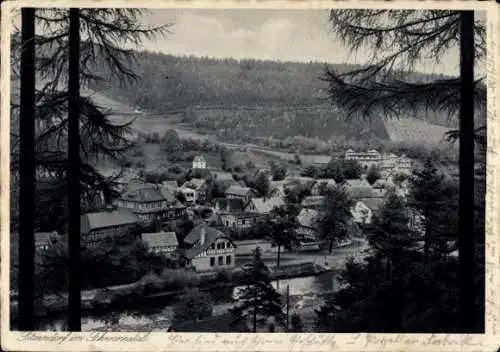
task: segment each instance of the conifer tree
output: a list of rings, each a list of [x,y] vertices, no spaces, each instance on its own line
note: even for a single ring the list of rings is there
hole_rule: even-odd
[[[437,249],[444,246],[447,240],[457,239],[456,234],[452,232],[457,229],[457,208],[456,189],[451,182],[446,180],[444,174],[437,169],[431,158],[427,158],[424,163],[423,168],[414,170],[410,180],[410,187],[409,204],[421,217],[423,223],[424,233],[424,256],[428,259],[431,253],[431,249]]]
[[[114,183],[102,176],[92,164],[101,158],[116,160],[130,148],[131,144],[127,137],[129,124],[115,126],[108,118],[91,100],[80,96],[80,86],[98,80],[115,77],[126,83],[140,78],[129,68],[134,58],[134,52],[122,46],[131,42],[138,45],[144,37],[150,37],[159,32],[165,33],[166,26],[152,28],[139,26],[138,18],[142,11],[135,9],[63,9],[36,9],[35,19],[44,30],[44,35],[36,36],[34,43],[38,52],[36,69],[44,86],[35,94],[38,105],[35,117],[38,130],[34,156],[37,169],[60,181],[54,192],[68,191],[70,246],[69,266],[70,270],[69,301],[69,330],[80,331],[80,302],[79,259],[80,233],[79,226],[81,201],[103,197],[108,204],[117,192],[113,189]],[[95,75],[95,66],[108,67],[108,78]],[[88,37],[84,42],[80,40],[81,30],[86,32]],[[13,56],[19,46],[14,35]],[[15,154],[13,158],[14,168],[18,161]]]
[[[320,238],[328,241],[329,254],[333,249],[334,241],[345,239],[349,236],[349,228],[352,216],[351,212],[351,208],[353,204],[353,200],[349,196],[346,191],[342,186],[336,186],[325,190],[324,201],[317,224]]]
[[[282,323],[284,318],[282,307],[281,296],[272,286],[269,277],[269,270],[262,260],[260,248],[257,248],[254,252],[254,256],[251,268],[247,271],[243,281],[244,286],[239,293],[236,306],[232,310],[232,314],[239,319],[251,319],[254,333],[257,332],[257,327],[265,325],[268,318],[273,317],[277,323]]]
[[[18,264],[19,272],[18,279],[19,313],[18,325],[20,330],[35,330],[35,317],[34,313],[35,305],[34,289],[35,271],[35,170],[34,154],[35,150],[35,122],[33,117],[35,109],[35,10],[31,8],[22,8],[21,59],[20,65],[21,75],[21,107],[19,123],[20,137],[20,176],[19,183],[23,185],[19,192],[19,245]]]
[[[329,94],[336,103],[348,111],[348,119],[361,117],[370,119],[376,115],[396,116],[409,112],[421,114],[430,110],[447,114],[450,118],[458,115],[459,131],[452,131],[455,138],[459,136],[460,144],[459,158],[460,162],[459,216],[459,252],[461,267],[461,282],[460,286],[462,314],[461,321],[464,332],[474,330],[475,304],[475,279],[476,271],[474,229],[474,144],[478,137],[473,121],[476,110],[484,115],[486,108],[486,91],[483,77],[475,78],[474,73],[474,63],[486,56],[486,27],[484,23],[474,20],[474,11],[432,10],[412,11],[390,10],[331,10],[330,17],[333,33],[353,50],[373,48],[372,62],[362,68],[348,72],[340,73],[328,68],[324,78],[329,84]],[[409,74],[416,64],[429,57],[437,61],[453,47],[460,47],[460,73],[455,77],[440,77],[423,81]]]

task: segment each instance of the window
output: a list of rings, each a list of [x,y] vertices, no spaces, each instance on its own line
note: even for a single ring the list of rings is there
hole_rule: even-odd
[[[231,256],[226,256],[226,265],[230,265],[231,263]]]
[[[215,243],[212,243],[211,245],[211,249],[215,249]]]
[[[214,266],[215,264],[215,257],[210,257],[210,266]]]
[[[223,256],[219,256],[218,259],[218,265],[221,266],[223,265]]]
[[[221,249],[225,249],[226,245],[225,247],[225,242],[222,242],[221,245]]]
[[[221,249],[221,243],[217,243],[217,249]]]

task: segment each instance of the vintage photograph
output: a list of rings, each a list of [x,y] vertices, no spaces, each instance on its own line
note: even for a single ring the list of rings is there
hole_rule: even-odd
[[[11,331],[287,333],[485,333],[485,208],[486,186],[486,11],[363,9],[55,8],[15,8],[10,17],[10,225],[1,233],[8,238],[10,279],[8,305]]]

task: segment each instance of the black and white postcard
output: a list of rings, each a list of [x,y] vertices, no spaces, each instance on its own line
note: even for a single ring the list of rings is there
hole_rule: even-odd
[[[497,183],[500,179],[496,111],[498,70],[499,5],[493,2],[335,1],[330,2],[218,1],[39,1],[3,1],[2,6],[1,115],[1,349],[17,351],[231,351],[496,351],[500,346],[500,311]]]

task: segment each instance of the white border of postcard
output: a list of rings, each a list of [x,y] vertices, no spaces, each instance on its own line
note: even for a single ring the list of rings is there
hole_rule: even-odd
[[[2,145],[0,149],[1,183],[0,214],[2,235],[1,240],[1,335],[2,349],[17,351],[139,351],[147,350],[164,351],[312,351],[456,351],[496,351],[500,346],[500,295],[499,284],[500,250],[497,236],[500,232],[498,199],[497,195],[500,179],[500,160],[498,156],[500,137],[497,116],[498,97],[496,84],[500,79],[498,71],[499,37],[500,32],[499,5],[492,1],[330,1],[205,1],[201,0],[187,1],[158,1],[150,0],[118,1],[40,1],[6,1],[2,3],[1,21],[1,105],[0,138]],[[486,333],[475,335],[415,334],[321,334],[317,333],[287,334],[282,333],[266,334],[150,333],[119,333],[15,332],[9,331],[9,248],[8,244],[9,212],[9,177],[10,45],[10,10],[24,6],[35,7],[124,7],[157,8],[292,8],[296,9],[347,8],[380,8],[411,9],[434,8],[486,10],[488,26],[487,38],[488,42],[487,75],[488,101],[488,132],[486,226]]]

